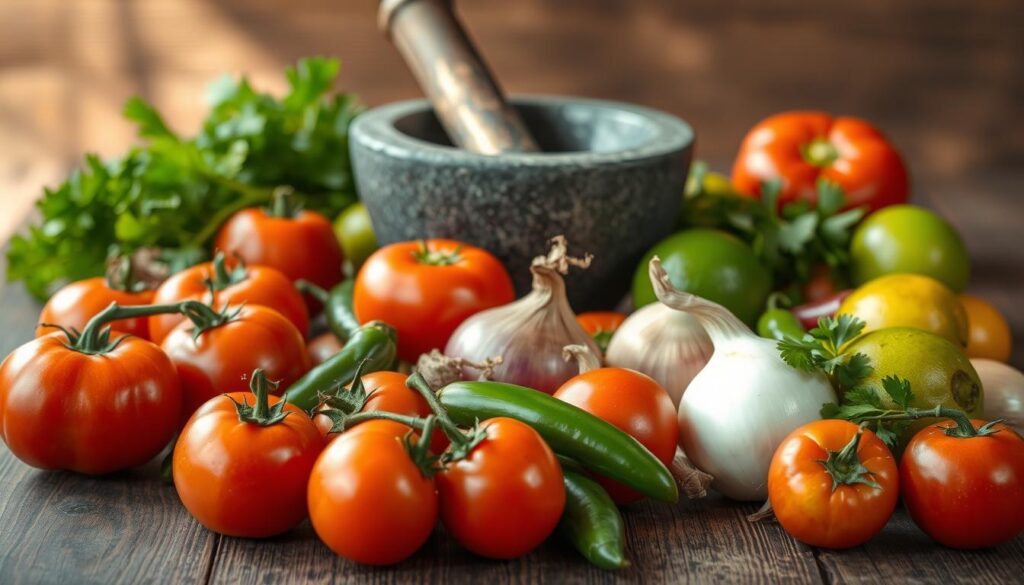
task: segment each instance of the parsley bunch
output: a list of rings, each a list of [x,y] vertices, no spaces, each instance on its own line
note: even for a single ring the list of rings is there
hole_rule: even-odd
[[[140,98],[131,98],[124,107],[124,116],[137,124],[142,143],[120,157],[105,161],[91,154],[63,184],[46,191],[37,205],[43,218],[25,234],[13,237],[7,255],[9,281],[22,280],[33,295],[43,300],[64,282],[103,274],[107,257],[149,247],[162,248],[164,259],[176,269],[206,257],[206,247],[222,222],[238,209],[267,203],[276,187],[289,186],[298,193],[306,207],[333,216],[356,199],[348,151],[348,125],[360,109],[353,95],[331,91],[340,67],[336,60],[311,57],[286,70],[290,90],[281,99],[255,90],[246,79],[224,78],[210,87],[211,109],[196,137],[186,138],[170,130],[158,112]]]
[[[850,262],[849,247],[853,229],[865,214],[865,209],[857,208],[840,212],[846,197],[838,184],[823,179],[819,181],[817,203],[813,208],[808,201],[794,201],[780,207],[777,200],[782,186],[777,180],[763,184],[761,200],[743,196],[733,191],[726,178],[710,173],[705,163],[698,161],[693,164],[688,180],[681,213],[681,227],[705,227],[725,230],[734,233],[750,243],[761,260],[773,273],[777,289],[808,282],[816,265],[827,265],[838,282],[845,283]]]
[[[839,404],[824,404],[821,411],[822,417],[841,419],[857,423],[867,422],[874,432],[891,447],[897,447],[900,438],[910,423],[904,420],[892,421],[878,421],[881,417],[908,412],[914,395],[909,381],[895,376],[887,376],[881,382],[881,386],[864,384],[874,370],[867,355],[849,351],[849,344],[862,333],[865,323],[853,316],[842,314],[836,318],[824,317],[819,319],[818,326],[799,339],[787,338],[779,342],[778,346],[782,359],[795,369],[811,372],[821,371],[829,377],[840,398]]]

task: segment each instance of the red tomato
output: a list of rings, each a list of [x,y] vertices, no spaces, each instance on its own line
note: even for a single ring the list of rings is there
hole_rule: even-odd
[[[627,316],[618,312],[608,311],[595,311],[584,313],[577,315],[577,320],[580,325],[588,334],[592,336],[602,353],[606,351],[611,339],[613,335],[625,320]]]
[[[236,392],[212,398],[196,411],[179,436],[173,455],[173,479],[181,501],[192,515],[208,529],[225,535],[258,538],[284,533],[303,521],[307,514],[306,489],[313,466],[324,446],[323,438],[307,415],[292,404],[283,404],[284,417],[276,420],[272,408],[269,414],[255,412],[243,417],[236,402],[254,409],[261,397],[250,392]],[[269,408],[280,402],[277,396],[265,396]]]
[[[858,425],[842,420],[819,420],[800,427],[787,436],[776,450],[769,468],[768,483],[769,499],[777,519],[786,531],[799,540],[813,546],[839,549],[852,547],[864,543],[882,530],[894,511],[898,496],[898,472],[894,458],[883,442],[871,431],[865,429],[857,441]],[[859,464],[864,471],[850,471]]]
[[[538,433],[526,424],[510,418],[493,418],[481,423],[487,436],[469,453],[468,457],[451,464],[436,476],[442,520],[446,528],[459,543],[471,551],[482,556],[499,559],[515,558],[530,552],[545,540],[558,524],[565,504],[565,490],[560,466],[554,454]]]
[[[864,120],[851,117],[834,117],[823,112],[799,111],[778,114],[765,119],[750,130],[743,141],[733,167],[732,182],[738,192],[759,198],[763,181],[781,180],[780,205],[797,200],[817,201],[817,182],[821,178],[837,183],[846,195],[846,208],[868,206],[869,213],[885,206],[907,202],[909,194],[909,180],[902,157],[881,132]]]
[[[215,249],[238,255],[247,263],[272,267],[283,273],[292,281],[303,279],[329,290],[342,280],[342,251],[329,220],[319,213],[304,210],[295,212],[284,205],[279,208],[275,204],[275,209],[251,208],[239,211],[223,225],[215,241]]]
[[[307,345],[307,352],[311,361],[312,365],[319,365],[338,352],[343,348],[344,344],[339,340],[335,334],[328,332],[311,339]]]
[[[577,375],[566,382],[555,392],[554,396],[608,422],[635,438],[665,464],[670,465],[674,457],[679,436],[678,418],[671,398],[663,387],[647,375],[625,368],[600,368]],[[617,504],[625,504],[644,498],[641,494],[615,481],[600,477],[597,479]]]
[[[435,239],[424,242],[405,242],[388,245],[374,252],[363,265],[356,278],[353,301],[355,314],[362,324],[376,319],[386,321],[398,331],[398,357],[411,362],[432,349],[444,349],[450,336],[462,321],[482,310],[506,304],[514,300],[514,290],[508,273],[498,260],[485,250],[450,240]]]
[[[0,364],[0,435],[13,454],[29,465],[45,469],[65,469],[88,474],[104,474],[140,465],[155,457],[171,440],[177,428],[182,401],[180,383],[173,364],[156,345],[139,337],[127,336],[112,350],[86,354],[68,347],[69,339],[63,332],[53,332],[19,347]],[[112,340],[122,334],[111,333]]]
[[[91,318],[114,302],[122,306],[146,305],[150,303],[155,293],[151,290],[132,292],[109,287],[106,277],[97,277],[74,282],[65,286],[56,292],[45,305],[40,315],[36,332],[36,338],[55,331],[56,328],[46,327],[42,324],[59,325],[67,329],[76,329],[81,331]],[[149,333],[147,316],[115,321],[111,323],[113,329],[148,339]]]
[[[415,553],[429,537],[437,521],[438,499],[434,481],[426,476],[410,457],[401,438],[394,433],[396,423],[389,421],[367,421],[331,443],[316,462],[308,483],[309,515],[314,529],[323,542],[338,555],[362,564],[385,565],[400,562]]]
[[[995,546],[1012,539],[1024,530],[1024,439],[1005,424],[995,424],[991,434],[966,438],[948,435],[947,430],[957,425],[951,421],[943,421],[919,431],[906,446],[900,467],[900,478],[903,500],[915,523],[926,533],[941,544],[954,548],[973,549]],[[987,423],[974,419],[971,424],[977,429]]]
[[[214,261],[197,265],[173,275],[158,288],[153,299],[154,304],[168,304],[191,299],[199,300],[219,308],[226,304],[237,305],[244,303],[257,304],[272,308],[290,320],[304,338],[308,331],[309,318],[302,296],[286,276],[273,268],[262,266],[235,267],[229,271],[223,256],[219,255]],[[178,323],[186,319],[180,314],[150,316],[149,321],[150,338],[159,344]],[[215,290],[214,299],[210,299],[208,281],[213,281]]]
[[[258,368],[262,369],[267,378],[278,383],[281,390],[285,389],[311,368],[303,337],[291,322],[278,312],[263,306],[250,304],[243,306],[237,316],[227,323],[208,329],[193,340],[194,325],[190,320],[178,324],[162,342],[161,347],[175,365],[182,383],[183,397],[183,422],[204,403],[215,396],[235,390]]]

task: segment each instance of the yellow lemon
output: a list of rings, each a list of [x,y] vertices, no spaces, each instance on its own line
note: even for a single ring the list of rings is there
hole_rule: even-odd
[[[879,277],[866,283],[847,297],[836,312],[855,316],[866,323],[865,332],[892,327],[909,327],[928,331],[949,340],[960,348],[965,347],[968,339],[968,326],[967,315],[956,294],[940,282],[930,277],[913,274],[896,274]]]

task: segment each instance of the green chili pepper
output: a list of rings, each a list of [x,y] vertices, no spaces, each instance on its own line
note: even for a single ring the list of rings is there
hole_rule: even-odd
[[[588,469],[633,488],[638,491],[657,500],[672,502],[678,501],[678,488],[668,469],[655,456],[632,437],[611,424],[576,407],[539,391],[515,385],[496,382],[455,382],[444,387],[437,393],[441,404],[456,423],[466,425],[494,417],[510,417],[529,424],[542,436],[555,452],[572,458]]]
[[[624,523],[617,507],[605,490],[596,482],[585,475],[563,467],[563,474],[566,491],[565,508],[558,529],[588,561],[600,568],[610,570],[622,569],[630,565],[624,551],[625,540]]]
[[[787,337],[801,339],[806,332],[799,320],[792,312],[779,306],[780,302],[785,300],[784,296],[777,292],[769,297],[766,310],[760,317],[757,324],[757,331],[760,336],[781,341]]]
[[[341,342],[346,342],[360,326],[353,309],[354,278],[349,278],[327,291],[308,281],[302,280],[296,281],[296,286],[299,290],[312,296],[322,303],[325,317],[329,328]]]
[[[322,363],[311,370],[290,386],[282,397],[298,407],[308,411],[319,405],[319,394],[339,384],[347,384],[352,381],[358,367],[362,364],[362,374],[388,369],[393,364],[396,357],[395,330],[381,321],[373,321],[357,329],[342,349]]]

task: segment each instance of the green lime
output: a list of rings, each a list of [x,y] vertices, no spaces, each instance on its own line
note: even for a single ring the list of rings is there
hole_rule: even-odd
[[[342,248],[344,255],[347,275],[354,275],[368,256],[378,249],[378,246],[369,214],[363,202],[357,202],[344,209],[335,220],[333,225],[335,234]]]
[[[851,246],[852,271],[855,284],[861,284],[883,275],[898,273],[913,273],[929,276],[938,280],[956,292],[962,292],[967,286],[970,273],[970,263],[966,249],[958,233],[946,220],[929,210],[911,205],[896,205],[881,209],[868,217],[855,231]]]
[[[897,376],[910,382],[913,395],[910,406],[925,409],[940,405],[965,411],[972,417],[980,417],[983,409],[983,392],[981,382],[976,371],[961,349],[944,338],[920,329],[905,327],[894,327],[868,332],[849,344],[848,352],[852,354],[861,353],[868,357],[874,371],[862,385],[882,389],[882,380],[889,376]],[[910,425],[914,433],[935,420],[925,419]],[[891,408],[896,405],[883,394],[883,406]]]
[[[675,234],[661,241],[646,254],[636,271],[632,290],[635,305],[639,308],[656,300],[648,274],[648,263],[655,254],[659,257],[674,286],[725,306],[748,325],[753,325],[764,308],[766,299],[771,291],[772,278],[769,272],[759,261],[752,249],[739,238],[721,231],[709,229],[690,229]]]

